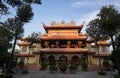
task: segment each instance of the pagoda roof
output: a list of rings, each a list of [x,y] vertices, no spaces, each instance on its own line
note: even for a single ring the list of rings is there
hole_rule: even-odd
[[[87,49],[79,48],[46,48],[42,49],[39,50],[41,54],[41,52],[44,53],[84,53],[88,51]]]
[[[19,43],[16,44],[19,46],[28,46],[32,44],[29,42],[23,41]]]
[[[83,27],[83,25],[79,25],[81,26],[43,26],[46,32],[48,32],[48,29],[78,29],[79,31],[80,32]]]
[[[88,50],[88,52],[86,53],[90,54],[94,54],[95,52],[96,51]]]
[[[16,54],[17,57],[34,57],[34,55],[32,54],[27,54],[29,53],[25,54]]]
[[[99,41],[98,44],[100,46],[110,46],[111,44],[109,42],[105,41]]]
[[[82,36],[84,35],[80,36],[81,35],[77,36],[61,36],[63,35],[59,36],[53,36],[43,35],[45,36],[41,36],[40,39],[43,40],[86,40],[87,38],[87,36]]]
[[[98,56],[103,57],[108,57],[112,54],[94,54],[94,57],[100,57]]]

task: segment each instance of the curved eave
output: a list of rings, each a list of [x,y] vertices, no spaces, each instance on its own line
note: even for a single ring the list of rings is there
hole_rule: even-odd
[[[108,57],[112,54],[95,54],[94,57],[100,57],[98,56],[103,57]]]
[[[17,43],[18,46],[29,46],[31,44],[29,43]]]
[[[16,54],[17,57],[34,57],[34,55],[32,54]]]
[[[27,38],[20,38],[21,41],[27,41],[29,39]]]
[[[64,36],[62,37],[50,37],[46,36],[48,37],[40,37],[41,40],[86,40],[88,38],[86,37],[73,37],[75,36],[71,37],[73,36],[69,37]]]
[[[89,54],[93,55],[95,52],[94,51],[88,50],[87,54]]]
[[[98,43],[99,46],[110,46],[112,44],[108,43]]]
[[[86,40],[86,43],[92,43],[94,41],[90,40]]]
[[[110,46],[111,44],[109,42],[105,41],[99,41],[97,44],[100,46]]]
[[[62,48],[56,49],[57,48],[53,49],[48,48],[46,49],[40,49],[40,53],[85,53],[89,50],[83,49],[69,49],[71,48],[67,49],[60,49]]]
[[[40,54],[40,51],[36,51],[34,52],[32,53],[34,54]]]
[[[83,25],[80,26],[43,26],[47,33],[48,31],[48,29],[79,29],[80,32],[83,27]]]
[[[29,48],[36,48],[36,45],[30,45]]]

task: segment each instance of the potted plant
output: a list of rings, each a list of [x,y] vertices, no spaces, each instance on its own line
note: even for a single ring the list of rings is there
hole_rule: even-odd
[[[76,73],[76,70],[78,66],[75,64],[71,64],[69,67],[69,72],[72,73]]]
[[[49,68],[50,72],[57,72],[58,69],[56,65],[50,65]]]
[[[87,71],[88,66],[84,61],[82,64],[82,71]]]
[[[59,68],[62,73],[66,73],[65,72],[67,69],[67,65],[65,64],[61,64],[60,63]]]

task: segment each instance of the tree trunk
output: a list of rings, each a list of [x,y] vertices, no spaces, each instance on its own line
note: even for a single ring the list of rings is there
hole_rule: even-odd
[[[113,54],[115,57],[115,67],[117,68],[119,76],[120,76],[120,63],[118,59],[118,57],[116,53],[115,44],[113,37],[114,36],[110,36],[112,44],[113,50]]]
[[[10,56],[10,59],[8,59],[9,61],[8,66],[8,70],[7,68],[8,71],[6,72],[13,72],[11,71],[12,67],[12,63],[14,58],[14,52],[17,39],[17,35],[16,33],[13,45],[12,52]]]

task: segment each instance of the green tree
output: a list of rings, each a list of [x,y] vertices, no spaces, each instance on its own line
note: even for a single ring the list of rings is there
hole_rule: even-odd
[[[94,42],[97,49],[97,50],[99,57],[99,63],[100,71],[102,71],[101,58],[100,60],[99,48],[98,41],[102,40],[103,39],[107,38],[107,36],[106,35],[102,35],[101,32],[101,30],[99,28],[99,24],[98,23],[99,19],[95,19],[91,21],[90,21],[88,25],[86,26],[88,26],[86,30],[86,31],[90,37]]]
[[[33,14],[31,6],[31,4],[35,3],[36,4],[41,4],[41,0],[0,0],[0,10],[1,16],[9,13],[9,8],[7,7],[11,6],[13,6],[11,7],[15,9],[16,14],[14,18],[8,18],[7,21],[6,20],[3,24],[2,22],[4,29],[5,27],[8,31],[9,29],[9,32],[13,34],[13,43],[11,57],[9,60],[9,63],[7,64],[8,66],[8,70],[12,69],[11,68],[11,64],[14,57],[14,52],[17,39],[20,38],[24,31],[23,26],[23,25],[31,20],[32,20]]]
[[[9,10],[11,6],[11,8],[18,8],[26,4],[33,4],[33,3],[37,4],[41,4],[41,0],[0,0],[0,11],[1,17],[3,15],[10,14]]]
[[[120,61],[120,56],[119,58],[120,54],[120,34],[119,34],[117,36],[116,34],[115,43],[116,48],[115,46],[116,51],[115,51],[118,58],[119,63]],[[115,62],[115,57],[113,53],[110,58],[112,61],[114,65],[114,68],[117,69],[115,65],[116,63],[115,64],[116,60]]]
[[[1,23],[0,30],[0,67],[4,67],[3,66],[6,60],[8,55],[9,55],[8,50],[11,46],[13,44],[9,41],[11,41],[13,37],[12,38],[12,33],[10,31],[3,27],[3,25]]]
[[[31,42],[31,46],[33,43],[40,43],[40,39],[39,38],[40,34],[38,33],[33,32],[29,38],[28,37],[28,42]]]
[[[101,31],[101,33],[106,35],[110,37],[112,46],[113,48],[112,54],[115,58],[115,63],[114,61],[115,65],[115,66],[117,69],[120,76],[120,63],[118,59],[115,46],[116,46],[114,39],[114,36],[119,33],[120,29],[120,13],[113,7],[115,6],[110,5],[108,6],[103,6],[100,11],[101,12],[97,14],[99,15],[97,15],[99,20],[99,27]]]
[[[7,70],[10,70],[11,66],[10,68],[11,64],[12,61],[14,57],[14,52],[17,39],[21,38],[20,37],[23,33],[24,32],[23,25],[28,22],[32,19],[33,15],[32,9],[30,5],[25,5],[23,6],[19,8],[18,7],[17,16],[14,17],[16,18],[9,18],[6,22],[5,20],[4,26],[9,29],[9,32],[10,30],[13,34],[14,39],[13,42],[14,40],[13,44],[11,56],[11,60],[9,61],[10,63],[8,64],[9,66],[8,65],[9,69]],[[24,19],[25,20],[22,19],[23,17]]]

